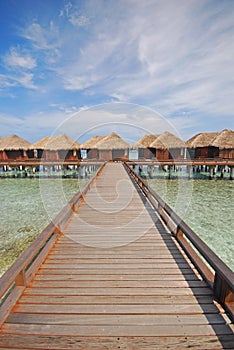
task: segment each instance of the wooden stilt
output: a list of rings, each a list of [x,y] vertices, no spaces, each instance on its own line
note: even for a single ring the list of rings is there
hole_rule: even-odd
[[[230,167],[230,180],[233,180],[234,178],[234,167]]]

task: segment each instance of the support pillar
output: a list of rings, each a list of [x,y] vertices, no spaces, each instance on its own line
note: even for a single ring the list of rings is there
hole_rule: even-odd
[[[148,166],[148,167],[147,171],[150,179],[154,178],[153,177],[154,167],[152,166]]]
[[[62,167],[63,171],[62,169],[63,176],[64,178],[67,177],[67,170],[66,166],[64,166]]]
[[[169,174],[168,175],[168,179],[171,179],[172,171],[172,166],[169,166],[168,168]]]
[[[191,166],[187,166],[188,175],[188,179],[192,179],[193,177],[193,167]]]
[[[223,178],[224,176],[225,168],[226,167],[222,166],[220,168],[220,178]]]
[[[209,178],[210,180],[214,179],[215,166],[214,168],[214,166],[210,166],[209,169]]]
[[[233,180],[234,178],[234,167],[230,167],[230,180]]]

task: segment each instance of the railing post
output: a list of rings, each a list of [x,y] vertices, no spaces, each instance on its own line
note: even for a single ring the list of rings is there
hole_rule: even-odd
[[[233,180],[234,178],[234,167],[232,166],[229,167],[230,171],[230,180]]]
[[[233,323],[234,321],[233,308],[234,298],[234,294],[233,290],[231,290],[229,286],[223,278],[216,272],[213,287],[214,294],[217,300],[226,310],[226,311],[230,313],[230,317],[232,321]]]
[[[177,226],[176,233],[176,238],[180,241],[182,239],[184,234],[183,233],[183,232],[180,227]]]
[[[25,272],[26,271],[22,270],[15,279],[15,282],[16,286],[26,286],[27,283],[26,278]]]
[[[161,205],[158,203],[158,212],[161,217],[162,215],[163,209]]]
[[[220,275],[216,272],[215,275],[214,283],[213,287],[214,293],[218,301],[222,303],[229,302],[234,302],[234,295],[232,291],[230,289],[228,285]]]
[[[61,235],[62,233],[60,224],[57,224],[54,228],[54,233],[58,235]]]

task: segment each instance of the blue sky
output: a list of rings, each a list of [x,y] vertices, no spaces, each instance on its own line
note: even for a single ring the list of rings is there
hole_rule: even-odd
[[[0,137],[15,133],[31,142],[54,133],[65,132],[80,142],[95,134],[106,134],[112,130],[134,141],[147,132],[158,133],[167,130],[174,132],[186,140],[196,133],[203,131],[217,131],[234,127],[234,0],[228,0],[108,0],[0,0],[0,28],[1,34],[0,57]]]

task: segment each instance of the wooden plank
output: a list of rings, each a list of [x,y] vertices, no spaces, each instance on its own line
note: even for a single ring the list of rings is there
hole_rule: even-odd
[[[58,325],[52,324],[48,325],[34,324],[11,324],[5,323],[2,328],[2,333],[15,333],[25,335],[36,335],[59,336],[63,335],[72,336],[86,336],[93,337],[106,336],[110,337],[133,336],[144,336],[142,337],[151,336],[159,336],[163,337],[178,336],[194,336],[227,335],[231,335],[233,334],[229,327],[225,325],[215,325],[215,328],[210,325],[201,324],[201,325],[161,325],[119,325],[112,326],[107,325],[103,326],[91,325]]]
[[[136,251],[138,252],[131,251],[127,253],[118,253],[120,252],[114,253],[106,253],[100,252],[100,254],[90,253],[88,253],[84,251],[75,252],[75,251],[65,253],[62,249],[60,253],[55,253],[57,252],[50,253],[49,259],[52,260],[61,260],[70,258],[72,259],[76,258],[83,259],[111,259],[109,258],[116,259],[114,258],[123,259],[132,259],[130,258],[140,259],[144,258],[147,259],[156,258],[156,257],[160,259],[177,258],[181,258],[179,259],[185,258],[178,252],[172,255],[170,252],[166,251],[165,252],[160,250],[159,252],[148,252]]]
[[[57,304],[61,305],[64,304],[71,305],[90,304],[117,305],[127,305],[131,304],[142,305],[158,305],[156,304],[165,305],[198,305],[209,304],[213,305],[213,300],[211,296],[202,296],[184,295],[182,299],[181,296],[169,295],[168,296],[162,295],[153,295],[155,296],[148,295],[140,296],[132,295],[118,296],[96,295],[48,295],[23,295],[20,300],[18,305],[25,304],[50,304],[48,305]]]
[[[171,288],[144,288],[146,287],[139,288],[133,287],[135,288],[113,288],[109,287],[104,289],[101,287],[97,288],[90,288],[86,287],[84,288],[78,288],[80,289],[74,288],[27,288],[24,293],[26,295],[139,295],[143,296],[148,295],[178,295],[182,296],[187,295],[197,295],[202,296],[213,295],[211,289],[207,287],[201,288],[174,288],[172,291]]]
[[[31,324],[38,325],[69,325],[76,326],[74,325],[83,326],[106,326],[104,325],[120,327],[121,326],[155,326],[156,328],[160,325],[169,326],[191,325],[195,326],[204,325],[225,325],[226,323],[222,316],[217,314],[211,314],[207,317],[201,314],[192,315],[192,314],[185,315],[177,314],[136,314],[112,314],[106,313],[99,314],[94,311],[94,314],[89,313],[81,314],[74,314],[65,313],[67,314],[53,313],[30,313],[26,314],[20,313],[13,313],[7,318],[6,324],[27,325],[30,327]]]
[[[185,281],[163,280],[158,280],[154,281],[148,280],[149,281],[141,280],[133,280],[129,281],[115,280],[110,280],[105,281],[101,280],[95,281],[88,280],[90,281],[73,281],[69,280],[63,281],[48,281],[50,280],[44,281],[34,281],[33,288],[78,288],[76,289],[83,288],[106,288],[110,286],[113,288],[122,288],[126,287],[131,288],[139,287],[144,288],[165,288],[163,287],[172,288],[196,288],[207,287],[206,283],[202,281]]]
[[[43,265],[43,268],[52,269],[73,269],[71,270],[84,268],[87,269],[92,269],[94,266],[97,267],[97,265],[95,264],[88,263],[84,264],[74,264],[57,262],[59,263],[50,263],[46,261]],[[189,266],[185,263],[177,263],[173,261],[174,262],[168,263],[156,263],[158,262],[152,263],[148,262],[144,263],[136,263],[133,265],[135,269],[146,268],[153,268],[157,269],[164,268],[169,268],[175,267],[185,268]],[[120,270],[123,269],[127,269],[131,272],[131,267],[127,264],[116,263],[108,264],[99,263],[98,266],[98,269],[102,269],[104,268],[107,270],[112,269],[116,269]]]
[[[99,274],[100,275],[120,275],[118,276],[131,275],[151,275],[153,274],[158,275],[185,275],[183,276],[191,275],[193,272],[190,267],[184,268],[179,269],[178,267],[173,267],[163,268],[157,269],[149,267],[139,268],[132,267],[131,269],[127,268],[122,268],[121,270],[116,268],[115,269],[106,267],[101,269],[93,266],[92,268],[87,268],[71,269],[73,268],[68,269],[60,268],[62,269],[50,268],[50,269],[42,267],[40,270],[40,275],[51,275],[49,274],[58,275],[95,275]]]
[[[63,349],[66,350],[101,350],[105,349],[112,350],[120,349],[131,350],[145,350],[154,349],[183,350],[189,348],[203,350],[210,350],[233,349],[234,337],[233,335],[220,335],[198,336],[194,337],[190,336],[162,337],[164,336],[153,337],[155,336],[147,337],[106,337],[81,337],[77,335],[68,336],[64,335],[49,336],[43,335],[32,335],[10,334],[0,334],[0,348],[9,350],[9,348],[14,349],[28,350],[33,349],[45,349],[45,348],[57,350]]]
[[[139,299],[139,304],[116,305],[108,305],[104,303],[97,305],[92,304],[90,305],[70,305],[65,304],[61,305],[57,303],[56,305],[44,304],[40,305],[36,304],[17,304],[14,308],[14,313],[20,313],[27,314],[25,313],[44,314],[92,314],[90,315],[99,314],[145,314],[163,315],[165,314],[170,315],[181,314],[185,315],[188,314],[192,315],[197,314],[202,314],[206,313],[213,314],[219,314],[219,309],[213,304],[204,304],[200,305],[196,303],[184,305],[180,304],[169,304],[171,303],[161,305],[160,303],[156,304],[149,305],[141,304]],[[11,317],[6,320],[9,322],[13,319]],[[26,315],[22,315],[22,320],[25,320],[24,317]],[[224,321],[222,318],[222,324]],[[143,297],[141,300],[143,301]],[[210,314],[208,317],[210,318]]]
[[[120,236],[118,232],[111,233],[107,232],[101,236],[100,234],[96,233],[96,235],[90,236],[90,232],[91,228],[89,227],[86,232],[74,233],[69,233],[68,237],[71,241],[70,247],[68,244],[63,248],[66,249],[66,247],[72,248],[76,243],[77,247],[81,246],[86,247],[106,249],[112,248],[116,249],[118,246],[111,245],[106,247],[101,245],[101,247],[94,245],[94,243],[104,241],[108,239],[116,243],[123,243],[118,247],[124,247],[126,246],[131,248],[138,248],[138,250],[142,248],[146,248],[148,250],[158,250],[163,248],[168,251],[176,250],[178,253],[178,249],[174,242],[156,242],[154,239],[151,243],[148,239],[138,241],[139,237],[134,230],[131,235],[127,235]],[[110,227],[110,232],[112,229]],[[90,243],[89,245],[86,243]]]
[[[147,248],[155,249],[159,249],[160,247],[166,249],[165,242],[157,242],[154,240],[150,241],[149,239],[138,241],[140,233],[136,233],[133,227],[132,234],[119,235],[119,232],[112,227],[102,235],[97,231],[97,227],[94,228],[96,231],[95,235],[91,236],[90,233],[91,228],[89,225],[85,233],[83,228],[82,231],[72,232],[67,232],[68,237],[72,241],[82,245],[87,246],[105,248],[110,248],[114,247],[118,245],[122,247],[130,244],[132,248],[133,247],[138,247],[149,249]],[[176,247],[173,242],[167,242],[167,247],[172,249]],[[104,243],[110,243],[112,244],[105,246]],[[103,245],[97,245],[98,242],[103,243]],[[100,227],[99,230],[102,231],[104,227]],[[142,235],[143,233],[143,227],[142,229]],[[113,230],[115,232],[109,232]],[[138,228],[140,232],[140,228],[138,227]]]
[[[70,243],[66,242],[66,243],[59,242],[59,246],[58,244],[54,249],[55,253],[56,251],[58,252],[62,251],[62,247],[63,248],[65,253],[69,253],[70,248],[71,249],[75,251],[86,250],[90,250],[93,254],[94,252],[95,248],[97,252],[102,250],[107,252],[116,252],[120,251],[124,252],[124,250],[129,251],[138,251],[142,248],[140,247],[142,246],[128,242],[127,241],[128,244],[123,245],[119,247],[115,246],[111,247],[108,247],[108,250],[102,247],[99,249],[98,247],[85,245],[81,244],[78,240],[74,240],[69,238]],[[154,250],[159,250],[159,248],[163,246],[165,251],[169,253],[175,251],[179,252],[177,246],[173,243],[175,242],[166,242],[165,240],[164,244],[159,244],[160,242],[154,241],[155,244],[151,248],[151,244],[147,246],[147,251]],[[141,243],[147,242],[146,238],[145,240],[140,240],[143,242]]]
[[[137,246],[127,245],[123,246],[123,245],[119,247],[114,247],[111,249],[112,247],[108,248],[108,251],[110,254],[112,253],[116,255],[117,248],[121,249],[123,254],[125,253],[128,254],[137,254],[139,251],[140,255],[144,250],[147,255],[149,253],[157,255],[159,252],[159,256],[162,255],[166,254],[170,256],[175,256],[179,254],[179,251],[177,247],[170,248],[170,251],[165,245],[163,246],[157,246],[159,245],[153,246],[152,245],[145,247],[143,247],[139,245]],[[62,252],[62,253],[67,254],[84,254],[88,251],[93,250],[96,248],[89,246],[81,245],[77,242],[73,240],[71,240],[72,243],[68,246],[69,245],[65,246],[60,245],[54,249],[52,251],[58,254]],[[90,252],[93,253],[95,256],[95,252]],[[107,250],[103,248],[103,251]]]
[[[65,262],[71,264],[93,264],[97,265],[102,264],[127,264],[128,266],[134,264],[145,264],[143,263],[150,264],[167,264],[165,263],[171,264],[177,264],[186,263],[185,259],[183,258],[178,258],[175,263],[175,261],[172,257],[170,258],[137,258],[133,257],[128,259],[123,259],[125,258],[119,259],[118,257],[114,258],[85,258],[87,257],[79,258],[80,257],[74,258],[70,257],[62,259],[52,259],[49,257],[46,261],[47,264],[56,264],[56,263],[60,264]]]
[[[194,274],[189,274],[185,276],[181,273],[176,275],[171,274],[165,275],[167,274],[147,274],[149,275],[140,274],[136,275],[130,274],[125,275],[121,274],[117,275],[107,274],[103,275],[99,274],[87,275],[69,274],[55,274],[54,275],[52,271],[50,274],[41,274],[37,275],[34,281],[189,281],[200,281],[198,277]]]

